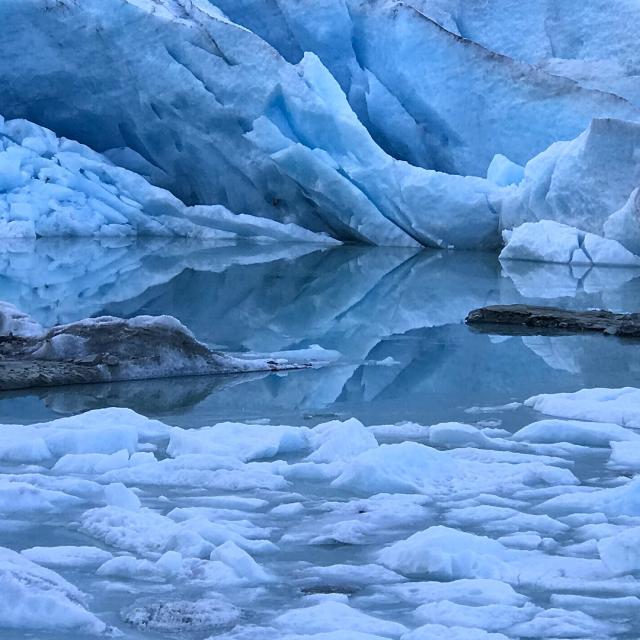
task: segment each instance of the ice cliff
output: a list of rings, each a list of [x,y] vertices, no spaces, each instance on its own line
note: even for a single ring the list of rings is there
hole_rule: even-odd
[[[0,44],[0,113],[9,118],[24,118],[83,144],[173,194],[181,203],[162,192],[165,206],[135,207],[136,211],[105,214],[102,206],[43,213],[41,205],[50,187],[37,184],[30,194],[29,215],[0,208],[0,220],[36,235],[74,234],[73,216],[89,220],[92,234],[119,232],[166,233],[194,225],[229,231],[233,219],[226,210],[260,217],[240,235],[262,235],[277,228],[265,221],[292,224],[342,240],[374,244],[494,249],[502,243],[501,232],[529,221],[551,220],[620,242],[633,253],[640,251],[636,189],[639,185],[640,97],[636,40],[640,11],[632,0],[589,3],[546,1],[366,0],[99,0],[9,0],[0,4],[0,22],[11,25]],[[0,197],[10,188],[18,152],[8,150],[6,141],[1,163]],[[139,179],[128,172],[126,183]]]

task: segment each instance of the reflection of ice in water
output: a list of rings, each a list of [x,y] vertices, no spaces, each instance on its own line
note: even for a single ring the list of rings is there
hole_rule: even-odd
[[[25,402],[35,418],[43,415],[39,397],[55,411],[74,412],[113,404],[197,424],[233,418],[298,420],[320,415],[357,416],[370,423],[380,419],[449,420],[470,405],[500,405],[534,392],[574,389],[584,386],[633,384],[638,375],[637,359],[627,356],[638,347],[592,336],[517,338],[504,341],[470,331],[462,322],[469,310],[486,304],[522,302],[632,310],[633,301],[639,299],[640,280],[629,270],[591,268],[605,282],[611,272],[620,276],[617,287],[589,290],[564,265],[500,264],[494,255],[474,253],[445,253],[358,247],[320,248],[307,245],[274,246],[270,245],[214,246],[193,242],[156,240],[108,244],[49,241],[0,253],[4,276],[0,279],[0,297],[15,303],[44,322],[73,320],[91,314],[172,314],[212,345],[235,350],[273,351],[317,344],[343,353],[342,363],[328,370],[235,381],[218,394],[218,381],[175,381],[163,391],[156,383],[39,392],[29,400],[0,401],[5,411],[24,417]],[[81,250],[87,253],[82,270],[68,257]],[[392,366],[378,366],[385,359]]]

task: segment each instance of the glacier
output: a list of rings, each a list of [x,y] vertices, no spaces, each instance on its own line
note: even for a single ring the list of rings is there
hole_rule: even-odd
[[[357,0],[261,1],[87,0],[80,5],[69,0],[2,3],[0,19],[13,26],[0,45],[0,113],[9,118],[24,118],[85,145],[181,199],[163,207],[147,201],[148,216],[119,204],[115,213],[99,202],[88,212],[62,201],[55,216],[41,202],[48,189],[37,183],[7,220],[15,232],[42,235],[79,233],[78,215],[88,223],[84,233],[196,233],[191,225],[242,235],[315,240],[303,230],[367,244],[492,249],[502,245],[501,232],[531,221],[552,220],[623,243],[632,253],[640,253],[637,204],[638,164],[635,152],[640,111],[631,24],[638,12],[631,1],[617,0],[615,10],[602,3],[586,8],[576,4],[494,2],[490,10],[446,0]],[[232,213],[257,216],[236,229]],[[525,20],[532,24],[527,38],[513,38]],[[33,54],[14,60],[28,41]],[[15,149],[4,159],[15,174]],[[276,228],[268,220],[298,227]],[[616,168],[617,180],[606,177]]]
[[[309,232],[292,224],[287,225],[259,219],[249,215],[235,215],[220,205],[187,207],[168,191],[151,185],[141,176],[115,165],[107,158],[76,142],[58,138],[51,131],[24,120],[0,120],[0,238],[73,237],[84,236],[117,237],[135,235],[187,237],[227,242],[249,237],[258,240],[327,242],[332,243],[331,238]]]
[[[640,637],[640,347],[637,340],[601,335],[512,335],[489,326],[478,332],[463,322],[472,308],[519,304],[633,313],[640,298],[640,4],[635,0],[0,0],[0,450],[0,637],[65,640],[69,637],[202,640],[630,640]]]

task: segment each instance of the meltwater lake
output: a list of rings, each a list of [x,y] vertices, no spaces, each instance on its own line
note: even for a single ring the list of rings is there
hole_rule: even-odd
[[[348,246],[329,248],[300,245],[255,245],[215,246],[192,241],[155,239],[144,241],[44,240],[0,245],[0,299],[11,302],[47,327],[92,316],[174,315],[202,341],[224,351],[282,351],[316,344],[343,354],[337,365],[317,370],[273,374],[197,377],[59,388],[0,394],[0,413],[5,421],[35,422],[103,407],[122,406],[183,426],[200,426],[226,420],[268,419],[295,424],[311,424],[328,419],[356,417],[367,425],[411,420],[422,423],[463,419],[470,407],[504,405],[540,393],[574,391],[584,387],[640,386],[640,343],[595,335],[507,337],[478,332],[464,325],[464,319],[471,309],[491,304],[528,303],[579,309],[604,308],[622,312],[636,311],[640,293],[640,270],[506,261],[501,264],[494,253],[432,251]]]
[[[638,488],[628,483],[636,463],[611,465],[608,433],[571,426],[570,414],[547,426],[546,434],[516,434],[527,425],[550,417],[523,403],[528,397],[597,388],[640,387],[640,343],[601,335],[507,336],[472,330],[463,323],[469,311],[482,305],[520,303],[635,311],[640,295],[640,270],[498,261],[494,254],[302,245],[216,245],[164,239],[117,241],[14,241],[0,246],[0,296],[47,326],[93,316],[173,315],[209,346],[226,351],[274,352],[317,345],[340,352],[340,360],[322,368],[282,373],[191,377],[26,390],[0,393],[0,442],[15,425],[30,425],[58,448],[57,462],[6,454],[0,467],[0,544],[54,570],[83,594],[59,588],[87,619],[87,632],[141,638],[301,639],[313,631],[335,640],[387,638],[638,638],[640,584],[597,545],[600,538],[640,526],[636,494],[609,494]],[[108,407],[129,409],[165,425],[112,410],[90,414],[76,423],[51,422]],[[117,434],[131,423],[138,434],[137,453]],[[79,435],[102,432],[99,451]],[[67,638],[60,626],[37,637]],[[466,636],[469,620],[486,634]],[[2,638],[36,637],[18,630]],[[198,435],[215,424],[206,441]]]

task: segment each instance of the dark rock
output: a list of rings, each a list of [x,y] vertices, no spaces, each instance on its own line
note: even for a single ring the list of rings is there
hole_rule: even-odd
[[[241,617],[241,611],[234,606],[222,599],[208,598],[194,601],[152,602],[140,601],[130,608],[123,611],[121,615],[124,621],[142,630],[170,633],[191,632],[204,632],[219,631],[233,627]]]
[[[466,319],[466,323],[482,331],[506,335],[556,335],[594,332],[623,337],[640,337],[640,313],[622,314],[604,310],[590,310],[584,311],[520,304],[513,305],[496,305],[484,307],[471,311]]]

